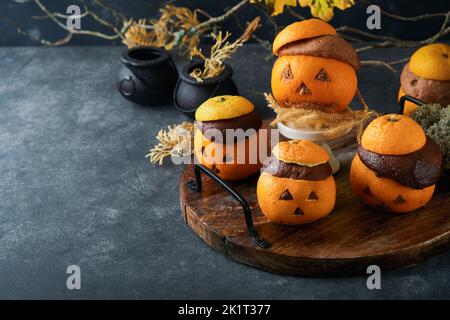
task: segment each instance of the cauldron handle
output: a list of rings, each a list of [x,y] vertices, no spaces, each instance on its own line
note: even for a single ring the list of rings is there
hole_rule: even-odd
[[[177,80],[173,93],[173,102],[176,108],[176,109],[181,110],[182,110],[177,101],[177,94],[180,82],[181,82],[181,78],[179,77]]]
[[[195,180],[189,180],[186,184],[189,188],[197,192],[201,192],[202,188],[201,173],[204,173],[226,190],[235,199],[240,203],[243,209],[244,213],[245,222],[247,227],[248,232],[253,241],[259,246],[264,249],[270,248],[271,244],[260,237],[257,231],[254,226],[250,208],[249,204],[241,194],[235,190],[230,186],[223,180],[214,173],[201,164],[194,164],[194,170]]]
[[[215,88],[211,94],[208,99],[214,97],[221,84],[221,83],[219,80]]]
[[[405,102],[408,101],[413,103],[419,106],[421,106],[425,104],[424,102],[418,99],[408,95],[405,95],[400,98],[399,102],[401,109],[401,113],[399,114],[403,114],[404,112]]]
[[[178,110],[183,110],[187,112],[195,112],[196,108],[188,110],[185,110],[180,107],[177,101],[177,94],[179,85],[181,81],[181,78],[178,79],[173,92],[173,102],[175,106]],[[219,81],[215,88],[208,98],[208,99],[214,97],[218,89],[220,88],[221,82]]]

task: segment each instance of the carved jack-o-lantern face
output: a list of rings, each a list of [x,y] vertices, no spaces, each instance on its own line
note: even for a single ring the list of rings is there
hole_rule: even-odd
[[[257,193],[259,206],[268,219],[272,221],[284,224],[302,224],[311,222],[321,218],[329,214],[333,208],[335,203],[336,188],[333,176],[330,176],[324,180],[314,181],[275,177],[267,173],[263,173],[260,177],[257,186]]]
[[[435,189],[435,185],[430,186],[422,189],[416,189],[407,187],[385,177],[378,177],[376,173],[365,166],[362,162],[357,153],[352,162],[350,174],[350,181],[353,192],[367,204],[385,211],[398,212],[408,212],[413,211],[425,205],[431,198]]]
[[[272,221],[284,224],[300,224],[312,222],[329,214],[334,207],[336,194],[336,187],[329,162],[329,155],[323,148],[313,142],[301,140],[292,140],[279,142],[272,150],[272,155],[264,164],[261,175],[257,184],[257,191],[258,203],[265,216]]]
[[[204,102],[197,110],[195,115],[197,120],[194,141],[194,145],[195,155],[198,161],[223,179],[228,180],[239,180],[245,178],[258,171],[264,158],[260,159],[259,148],[262,147],[266,148],[269,142],[269,137],[264,138],[264,134],[260,134],[260,130],[262,123],[261,119],[254,110],[254,105],[248,100],[239,96],[224,95],[213,97]],[[228,137],[229,133],[234,134],[234,136]],[[240,131],[243,136],[239,136]]]
[[[271,84],[274,97],[282,105],[299,104],[305,102],[314,103],[335,108],[330,111],[339,111],[345,109],[351,101],[356,91],[357,81],[355,71],[349,64],[333,59],[303,55],[286,55],[278,58],[273,67]]]
[[[209,140],[197,129],[194,140],[194,146],[195,154],[200,163],[204,165],[223,179],[228,180],[239,180],[245,178],[258,171],[261,166],[260,159],[258,158],[259,134],[257,133],[250,137],[229,145],[213,142]],[[239,152],[244,152],[245,163],[238,163],[239,156]],[[251,155],[253,155],[257,158],[256,161],[252,161]],[[217,159],[220,155],[221,159]]]
[[[438,145],[428,138],[419,124],[406,115],[388,114],[374,119],[367,127],[361,137],[358,151],[353,160],[350,171],[350,181],[353,192],[366,203],[372,206],[386,211],[399,212],[409,212],[424,206],[432,197],[435,188],[435,184],[439,180],[442,155]]]

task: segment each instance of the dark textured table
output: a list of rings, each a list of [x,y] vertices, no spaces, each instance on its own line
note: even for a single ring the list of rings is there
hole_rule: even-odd
[[[0,48],[0,298],[175,298],[186,299],[205,298],[272,299],[363,298],[450,298],[450,252],[446,252],[416,266],[382,273],[382,290],[366,289],[366,277],[338,278],[295,278],[275,275],[236,263],[210,249],[184,224],[179,207],[179,177],[182,167],[168,164],[162,167],[149,164],[144,154],[156,143],[155,136],[159,129],[167,125],[184,121],[185,117],[169,105],[148,108],[134,105],[124,100],[115,90],[115,79],[119,64],[118,56],[123,48],[112,47],[16,48]],[[263,59],[267,53],[257,46],[246,46],[230,61],[235,70],[234,78],[242,94],[256,103],[258,111],[269,117],[261,92],[270,90],[270,71],[272,62]],[[379,67],[363,67],[359,74],[360,88],[370,106],[384,112],[395,109],[399,75]],[[386,49],[363,54],[361,59],[378,59],[394,60],[408,56],[412,50]],[[81,267],[81,290],[68,290],[66,286],[66,267],[73,264]]]

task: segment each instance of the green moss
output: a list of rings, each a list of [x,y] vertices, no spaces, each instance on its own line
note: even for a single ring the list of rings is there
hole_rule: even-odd
[[[416,111],[412,114],[412,118],[420,124],[424,130],[427,136],[434,140],[440,147],[444,157],[443,167],[443,171],[450,175],[450,105],[446,107],[443,107],[437,104],[419,106]]]

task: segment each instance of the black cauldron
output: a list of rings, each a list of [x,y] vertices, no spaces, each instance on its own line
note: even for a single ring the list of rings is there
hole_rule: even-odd
[[[221,74],[215,77],[206,79],[202,82],[198,82],[196,79],[191,77],[190,73],[195,69],[203,67],[203,62],[191,62],[183,68],[181,72],[173,94],[174,103],[176,108],[188,116],[194,119],[195,111],[203,102],[212,97],[222,95],[238,95],[238,90],[232,78],[233,70],[229,65],[224,64],[225,68]]]
[[[121,56],[122,67],[117,82],[117,87],[122,96],[133,102],[144,105],[152,105],[163,102],[167,102],[171,99],[175,85],[178,79],[177,71],[169,52],[162,48],[156,47],[137,47],[125,51]]]

